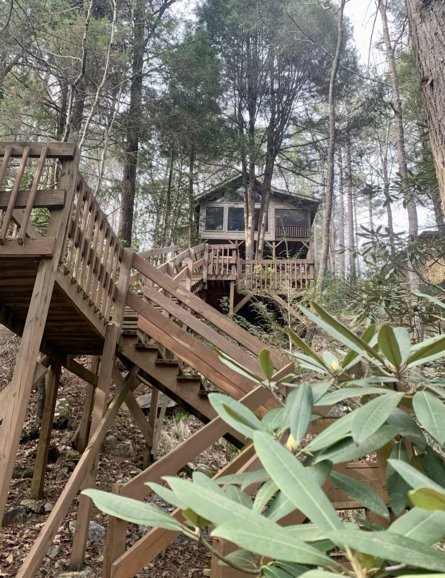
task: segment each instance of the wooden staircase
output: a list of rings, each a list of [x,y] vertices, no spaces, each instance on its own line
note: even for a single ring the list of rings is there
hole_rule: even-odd
[[[276,403],[270,392],[228,368],[218,357],[217,349],[260,376],[257,356],[264,344],[202,301],[195,293],[205,286],[208,254],[205,244],[180,252],[172,247],[138,254],[122,247],[78,169],[78,156],[72,144],[4,143],[0,148],[0,321],[22,337],[21,345],[11,383],[0,394],[0,520],[4,509],[29,396],[33,386],[47,372],[51,386],[41,434],[32,488],[36,496],[42,494],[52,420],[61,366],[85,379],[86,400],[78,434],[84,453],[16,576],[30,578],[34,576],[55,534],[81,488],[94,485],[97,459],[101,444],[121,405],[125,401],[148,444],[153,434],[153,424],[146,421],[134,400],[133,389],[141,382],[149,384],[153,392],[162,391],[202,420],[205,425],[179,448],[152,465],[131,481],[115,490],[122,494],[141,497],[147,494],[146,480],[159,481],[161,475],[173,474],[225,434],[240,439],[215,414],[207,399],[204,382],[242,401],[260,413]],[[143,565],[146,551],[155,552],[172,537],[152,531],[134,550],[125,551],[126,525],[117,520],[111,520],[103,576],[133,576]],[[83,567],[91,502],[82,496],[79,500],[77,529],[73,544],[71,568]],[[40,232],[31,225],[31,217],[37,209],[47,209],[49,217],[46,228]],[[271,356],[278,374],[287,374],[292,366],[280,352],[273,350]],[[80,354],[102,357],[98,373],[74,359]],[[234,471],[244,463],[241,456],[227,471]],[[118,387],[109,404],[111,381]]]

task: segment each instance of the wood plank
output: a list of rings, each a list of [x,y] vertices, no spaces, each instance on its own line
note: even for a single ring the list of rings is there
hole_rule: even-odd
[[[10,146],[13,158],[21,156],[25,147],[30,146],[30,152],[29,156],[32,158],[39,157],[43,148],[48,146],[47,151],[46,158],[57,158],[61,160],[73,160],[76,154],[76,147],[74,143],[65,143],[57,142],[53,143],[19,142],[0,142],[0,156],[4,156],[6,151]]]
[[[56,210],[64,207],[66,195],[65,191],[58,189],[50,189],[40,189],[36,191],[36,195],[33,203],[32,208],[47,208],[51,210]],[[16,201],[14,207],[17,209],[25,209],[29,198],[32,192],[31,190],[18,190]],[[0,208],[3,209],[7,207],[9,199],[11,195],[11,191],[1,190],[0,193]]]
[[[234,359],[252,372],[262,375],[262,372],[255,357],[242,349],[237,345],[227,339],[210,326],[188,311],[180,307],[168,297],[164,295],[151,286],[144,286],[143,291],[144,295],[182,323],[209,342],[210,344]]]
[[[20,226],[20,232],[18,238],[22,244],[27,233],[28,224],[30,220],[31,214],[36,198],[41,177],[46,160],[47,146],[42,148],[37,168],[33,177],[32,185],[27,200],[22,222]],[[18,198],[17,196],[16,203],[16,208],[17,206]]]
[[[18,239],[6,239],[3,244],[0,245],[0,257],[4,258],[25,257],[36,257],[47,258],[51,257],[54,253],[56,242],[55,238],[46,237],[38,239],[31,239],[25,238],[23,243],[20,243]]]
[[[126,378],[116,393],[106,412],[92,436],[85,451],[81,457],[57,501],[46,522],[17,574],[16,578],[34,578],[51,542],[56,534],[63,519],[66,515],[80,487],[81,483],[94,460],[106,434],[127,394],[137,378],[137,368],[134,368]]]
[[[154,267],[135,254],[133,262],[133,267],[148,278],[157,284],[171,295],[181,301],[196,313],[200,315],[255,354],[258,355],[259,351],[264,348],[264,343],[247,332],[235,324],[227,317],[217,311],[197,296],[177,286],[171,278],[161,273]],[[276,348],[270,347],[271,357],[275,367],[279,368],[286,364],[288,360]]]
[[[10,193],[9,196],[6,209],[0,230],[0,242],[2,245],[7,236],[11,221],[12,214],[15,208],[15,205],[19,189],[26,167],[28,160],[30,149],[28,145],[23,150],[19,167],[16,173],[14,184]]]

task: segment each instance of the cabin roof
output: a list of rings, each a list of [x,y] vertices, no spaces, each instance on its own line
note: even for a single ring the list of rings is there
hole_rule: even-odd
[[[317,210],[320,201],[312,197],[293,191],[288,191],[272,186],[271,189],[272,195],[284,199],[291,199],[300,201],[301,204],[306,204],[310,211],[313,219]],[[227,188],[230,188],[242,185],[242,175],[237,175],[239,176],[231,177],[198,195],[196,198],[197,202],[215,197]],[[260,189],[262,185],[261,179],[257,178],[255,180],[258,187]]]

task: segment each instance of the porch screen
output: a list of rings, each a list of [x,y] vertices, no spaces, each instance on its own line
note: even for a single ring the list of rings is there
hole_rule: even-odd
[[[244,231],[244,209],[236,207],[229,207],[228,212],[228,231]]]
[[[205,230],[223,230],[224,208],[222,207],[206,207],[206,213]]]

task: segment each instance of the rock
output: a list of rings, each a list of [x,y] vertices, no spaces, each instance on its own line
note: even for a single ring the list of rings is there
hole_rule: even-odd
[[[19,506],[5,511],[3,515],[1,526],[5,526],[23,523],[26,518],[27,509],[23,506]]]
[[[148,411],[150,407],[151,403],[151,397],[152,397],[151,393],[148,393],[140,395],[136,398],[136,400],[138,404],[143,410]]]
[[[24,507],[29,511],[36,513],[36,514],[40,514],[44,512],[44,505],[46,503],[42,500],[23,499],[20,503],[20,505]]]
[[[83,570],[75,572],[74,571],[64,572],[58,575],[58,578],[94,578],[94,574],[92,570],[90,568],[86,567]]]
[[[53,422],[53,427],[58,430],[67,428],[69,424],[70,420],[70,408],[69,401],[63,397],[57,400]]]
[[[54,504],[50,502],[46,502],[44,506],[44,511],[47,513],[51,512],[53,510]]]
[[[81,456],[81,454],[77,451],[71,448],[67,448],[64,458],[65,463],[73,462],[77,463],[79,460]]]
[[[112,435],[108,435],[104,441],[104,451],[109,454],[118,457],[125,458],[129,458],[134,456],[135,452],[132,442],[129,440],[125,440],[119,441],[116,437]]]
[[[88,541],[94,542],[105,538],[106,531],[104,527],[94,521],[90,521],[89,526],[88,537]],[[69,528],[70,532],[74,535],[77,525],[77,521],[69,521]]]
[[[59,556],[61,549],[62,548],[58,545],[54,546],[53,546],[48,549],[46,555],[51,559],[53,559]]]
[[[67,467],[61,467],[57,472],[56,476],[56,480],[61,480],[65,479],[68,476],[69,470]]]

